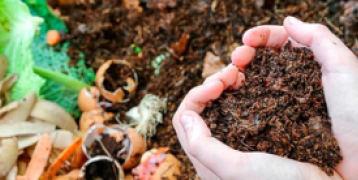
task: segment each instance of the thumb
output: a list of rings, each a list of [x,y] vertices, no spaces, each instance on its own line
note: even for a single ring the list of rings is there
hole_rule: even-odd
[[[241,171],[236,167],[243,167],[246,161],[246,155],[243,153],[232,149],[228,146],[219,141],[213,137],[211,137],[211,133],[204,121],[196,112],[187,111],[182,113],[181,119],[181,123],[186,135],[187,146],[185,150],[188,154],[203,164],[207,168],[212,172],[222,179],[236,179],[239,171]]]
[[[346,47],[344,43],[329,30],[326,26],[319,24],[312,24],[303,22],[293,17],[287,17],[284,21],[284,27],[289,36],[294,40],[310,48],[313,52],[317,60],[322,66],[322,70],[330,72],[335,71],[341,67],[354,67],[358,68],[358,63],[356,57],[351,50]]]
[[[180,121],[183,128],[185,132],[186,139],[188,142],[189,144],[191,141],[195,141],[198,139],[205,137],[211,137],[211,133],[204,121],[198,114],[192,111],[186,111],[182,113]]]

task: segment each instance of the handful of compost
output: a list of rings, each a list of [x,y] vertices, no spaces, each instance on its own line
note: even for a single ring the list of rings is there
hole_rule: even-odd
[[[275,49],[263,48],[258,48],[254,60],[249,64],[245,70],[245,81],[238,91],[225,91],[218,99],[208,103],[206,108],[202,114],[214,137],[235,149],[242,151],[258,151],[270,153],[304,162],[308,162],[318,166],[329,175],[333,175],[333,169],[342,159],[339,146],[331,131],[331,122],[328,114],[322,87],[320,66],[314,59],[313,53],[308,48],[293,48],[289,42],[283,51]]]

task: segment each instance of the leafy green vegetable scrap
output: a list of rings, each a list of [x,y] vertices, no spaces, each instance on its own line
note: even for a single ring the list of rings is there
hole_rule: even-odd
[[[85,61],[83,53],[79,55],[81,60],[74,66],[69,67],[70,59],[66,53],[69,46],[68,42],[59,44],[55,47],[48,46],[46,42],[46,35],[49,30],[56,30],[60,32],[67,32],[67,29],[64,23],[49,10],[46,0],[23,0],[29,7],[32,14],[43,18],[45,22],[41,25],[41,29],[39,33],[34,39],[33,43],[31,45],[32,55],[33,53],[36,67],[34,68],[35,72],[46,79],[45,85],[41,87],[40,94],[41,97],[57,103],[64,108],[70,113],[76,117],[80,116],[80,112],[77,106],[77,99],[79,90],[94,83],[95,73],[93,69],[85,67]]]
[[[69,66],[69,58],[66,53],[70,43],[63,43],[56,46],[58,47],[51,47],[47,45],[46,40],[47,31],[54,29],[63,32],[67,31],[66,25],[49,10],[46,0],[0,0],[0,54],[5,54],[9,60],[9,68],[7,75],[14,73],[18,74],[19,78],[12,90],[10,96],[10,100],[17,100],[21,99],[31,92],[35,92],[41,97],[59,104],[70,113],[76,117],[80,116],[80,112],[77,106],[77,99],[78,93],[81,88],[90,86],[94,83],[95,75],[94,70],[85,66],[84,56],[80,54],[80,59],[75,66]]]
[[[32,16],[27,6],[19,0],[0,0],[0,54],[5,54],[9,60],[9,68],[7,75],[14,73],[18,74],[19,78],[12,89],[10,96],[11,100],[18,100],[24,97],[31,92],[36,92],[38,95],[40,91],[40,87],[44,85],[45,80],[33,72],[32,68],[34,64],[33,57],[30,47],[35,34],[38,30],[40,24],[43,23],[43,18]]]

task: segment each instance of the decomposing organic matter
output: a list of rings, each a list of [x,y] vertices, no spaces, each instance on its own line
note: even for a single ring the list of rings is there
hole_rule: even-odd
[[[204,60],[202,75],[203,78],[206,78],[218,72],[227,66],[221,61],[220,57],[216,56],[211,52],[207,52],[205,57]]]
[[[202,115],[213,134],[213,136],[235,149],[242,151],[260,151],[278,155],[304,162],[308,162],[318,166],[329,175],[333,175],[333,169],[342,159],[339,146],[331,131],[331,122],[326,106],[321,79],[321,73],[319,64],[314,59],[313,53],[307,48],[292,48],[289,42],[285,47],[284,51],[268,48],[261,48],[257,49],[256,56],[245,70],[245,84],[236,91],[225,91],[218,99],[208,103],[206,108]]]

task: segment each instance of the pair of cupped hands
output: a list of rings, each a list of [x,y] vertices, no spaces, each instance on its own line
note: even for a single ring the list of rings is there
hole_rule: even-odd
[[[311,24],[303,22],[293,17],[287,17],[284,21],[283,26],[276,26],[268,25],[255,27],[244,33],[243,40],[244,45],[236,49],[231,55],[232,63],[221,71],[207,78],[203,84],[192,89],[183,100],[173,119],[173,124],[181,144],[194,166],[200,178],[204,180],[214,180],[218,179],[227,180],[310,180],[333,179],[358,180],[358,59],[348,47],[326,27],[320,24]],[[289,40],[297,47],[309,47],[313,52],[316,60],[321,66],[323,89],[332,123],[332,129],[341,149],[342,161],[336,168],[333,176],[329,176],[318,167],[312,164],[300,162],[270,154],[257,152],[241,152],[233,149],[214,138],[200,115],[205,108],[205,104],[209,101],[218,98],[227,87],[238,89],[245,77],[237,68],[244,69],[255,56],[255,47],[265,47],[282,48]]]

